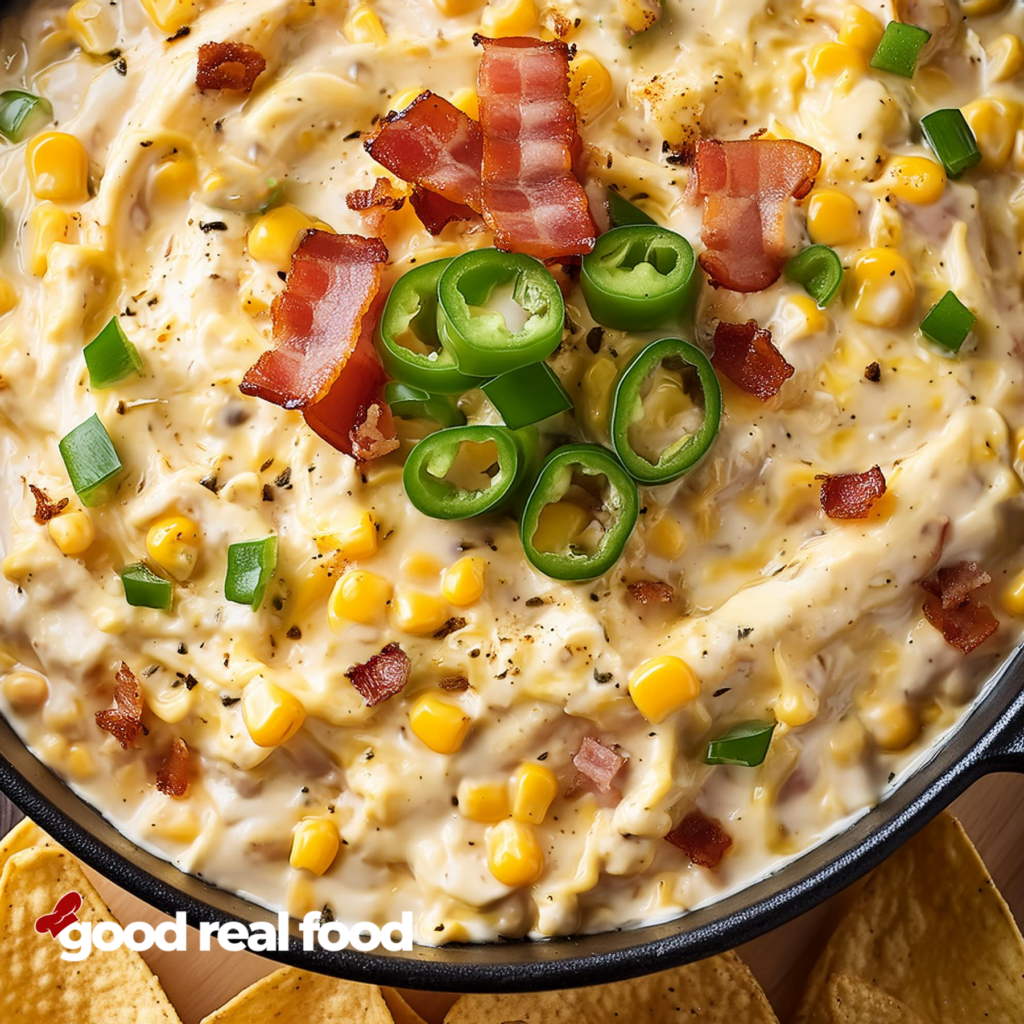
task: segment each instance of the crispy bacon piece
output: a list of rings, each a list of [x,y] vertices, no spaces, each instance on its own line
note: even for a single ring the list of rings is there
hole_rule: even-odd
[[[632,599],[641,606],[671,603],[674,597],[674,590],[670,584],[657,580],[642,580],[628,585],[627,591]]]
[[[627,759],[593,737],[587,736],[583,740],[579,748],[572,758],[573,765],[582,775],[595,784],[600,791],[606,792],[610,789],[615,778],[625,764]]]
[[[766,402],[777,394],[785,381],[793,375],[794,370],[774,345],[769,331],[760,327],[753,319],[741,324],[720,321],[716,327],[714,337],[715,350],[712,359],[713,366],[738,387]]]
[[[544,41],[522,37],[491,39],[474,36],[484,51],[477,76],[483,138],[483,214],[499,249],[520,251],[544,260],[584,255],[592,250],[597,236],[585,191],[571,168],[578,163],[582,147],[578,132],[575,109],[569,98],[568,73],[569,48],[560,40]]]
[[[698,810],[694,810],[685,816],[678,826],[665,836],[666,840],[684,852],[694,864],[711,869],[716,868],[733,844],[732,838],[722,827],[720,821],[708,817]]]
[[[969,653],[997,630],[998,621],[990,609],[973,598],[973,591],[990,582],[992,578],[974,562],[963,561],[939,570],[935,576],[921,582],[928,595],[924,603],[924,613],[929,622],[942,633],[945,640],[965,654]]]
[[[143,700],[140,685],[135,675],[126,663],[122,662],[117,673],[112,707],[96,713],[96,721],[100,728],[110,733],[125,750],[131,747],[136,736],[142,727],[141,720],[143,708]]]
[[[458,221],[479,220],[478,214],[469,207],[453,202],[439,193],[431,192],[416,185],[411,193],[410,202],[418,217],[431,235],[438,235],[449,222]]]
[[[886,480],[878,465],[865,472],[858,473],[827,475],[821,475],[820,501],[821,507],[826,516],[832,519],[862,519],[867,517],[874,504],[886,493]]]
[[[34,485],[28,484],[29,488],[35,500],[36,506],[34,517],[37,523],[44,525],[62,512],[69,505],[69,499],[65,497],[54,503],[44,491]]]
[[[786,260],[785,216],[788,198],[802,199],[810,192],[821,163],[821,154],[808,145],[792,140],[754,139],[726,142],[702,139],[698,144],[694,169],[687,192],[692,202],[703,201],[702,239],[706,248],[698,260],[715,284],[741,292],[761,291],[777,279]]]
[[[179,737],[174,742],[169,753],[157,773],[157,788],[166,795],[174,797],[183,797],[187,792],[190,780],[190,759],[188,747],[183,739]]]
[[[379,654],[373,656],[365,663],[352,666],[345,674],[366,702],[367,706],[375,706],[401,692],[409,680],[410,668],[410,660],[397,643],[388,643]]]
[[[397,190],[387,178],[377,177],[371,189],[354,190],[346,195],[346,204],[350,210],[362,212],[378,209],[382,212],[388,212],[400,209],[404,203],[406,197]]]
[[[257,78],[266,68],[266,59],[250,44],[229,41],[203,43],[198,50],[196,85],[201,90],[235,90],[247,93],[251,91]]]

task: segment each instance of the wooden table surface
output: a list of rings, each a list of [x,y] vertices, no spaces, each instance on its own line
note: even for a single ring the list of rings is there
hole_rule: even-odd
[[[952,806],[977,846],[1017,919],[1024,923],[1024,814],[1024,776],[994,775],[979,782]],[[251,953],[199,952],[193,935],[187,952],[145,954],[186,1024],[194,1024],[245,986],[274,969],[276,965]],[[783,1023],[793,1010],[805,976],[836,912],[831,901],[738,950],[768,994]],[[120,921],[157,921],[163,918],[145,904],[97,876],[92,877]],[[21,817],[19,812],[0,795],[0,836]]]

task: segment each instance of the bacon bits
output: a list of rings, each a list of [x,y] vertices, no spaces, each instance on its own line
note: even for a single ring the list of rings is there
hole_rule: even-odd
[[[921,584],[928,594],[924,603],[924,613],[929,622],[942,633],[946,642],[967,655],[997,630],[999,622],[989,608],[973,598],[973,591],[990,582],[992,578],[974,562],[963,561],[939,570],[935,576],[925,580]]]
[[[657,580],[643,580],[627,585],[627,591],[630,597],[638,604],[645,607],[651,605],[668,605],[674,598],[674,590],[670,584]]]
[[[822,510],[828,518],[844,520],[866,518],[874,505],[886,493],[886,480],[878,465],[865,472],[860,473],[825,475],[818,477],[822,481],[820,491],[820,502]]]
[[[69,503],[69,499],[65,497],[54,503],[44,491],[34,485],[28,484],[29,488],[35,500],[36,506],[34,517],[37,523],[44,525],[65,510]]]
[[[574,107],[569,98],[567,45],[559,40],[545,41],[522,37],[491,39],[475,36],[484,51],[478,74],[478,92],[483,140],[483,214],[499,249],[520,251],[546,261],[584,255],[593,249],[596,233],[585,191],[573,172],[582,151]]]
[[[627,760],[611,748],[590,736],[584,738],[579,748],[572,758],[573,764],[579,773],[595,784],[600,791],[605,792],[611,789],[614,780]]]
[[[365,700],[367,706],[375,706],[399,693],[408,682],[410,671],[410,660],[397,643],[390,643],[383,648],[379,654],[373,656],[365,663],[352,666],[345,674],[355,688]]]
[[[196,85],[201,91],[212,90],[233,90],[247,93],[251,91],[257,78],[266,68],[266,59],[253,47],[246,43],[230,42],[206,42],[199,47],[196,80]]]
[[[811,147],[793,140],[754,139],[726,142],[703,140],[698,143],[694,171],[687,190],[692,202],[703,202],[702,239],[707,250],[699,256],[699,263],[715,284],[740,292],[762,291],[778,278],[786,259],[785,217],[788,198],[802,199],[810,192],[821,164],[821,155]]]
[[[96,713],[96,721],[100,728],[110,733],[125,750],[131,747],[138,732],[142,729],[141,720],[143,708],[143,702],[141,690],[138,680],[126,663],[122,662],[117,673],[112,707]]]
[[[666,840],[684,852],[694,864],[711,869],[716,868],[733,844],[732,838],[722,827],[720,821],[708,817],[698,810],[694,810],[685,816],[678,826],[665,836]]]
[[[769,331],[760,327],[753,319],[741,324],[720,321],[716,327],[714,337],[715,350],[712,359],[713,366],[738,387],[766,402],[777,394],[786,380],[793,376],[794,370],[774,345]]]
[[[190,759],[188,747],[183,739],[179,737],[174,742],[169,753],[157,773],[157,788],[166,795],[173,797],[182,797],[186,795],[189,786],[190,776]]]
[[[384,212],[388,212],[400,209],[404,203],[405,197],[392,184],[387,178],[380,177],[375,179],[372,189],[354,190],[346,195],[346,204],[352,211],[365,212],[372,209],[378,209]]]
[[[411,206],[424,226],[431,235],[438,235],[447,224],[456,221],[478,220],[478,214],[467,206],[453,202],[444,196],[417,186],[413,188],[410,200]]]

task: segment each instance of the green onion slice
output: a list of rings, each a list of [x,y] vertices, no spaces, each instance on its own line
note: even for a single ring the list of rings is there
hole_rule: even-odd
[[[126,601],[130,606],[158,609],[169,612],[172,603],[173,589],[171,582],[154,573],[142,562],[129,565],[123,568],[120,573]]]
[[[921,50],[931,37],[931,33],[920,27],[891,20],[887,25],[882,38],[870,62],[873,68],[894,73],[907,78],[913,77]]]
[[[807,248],[786,263],[785,272],[787,279],[800,283],[821,309],[825,308],[838,292],[843,276],[843,268],[841,260],[834,250],[825,245],[815,244]]]
[[[88,508],[103,504],[108,494],[105,485],[121,472],[122,464],[111,440],[98,416],[95,414],[74,429],[60,441],[59,450],[76,493]]]
[[[934,111],[921,119],[921,128],[926,140],[941,162],[950,177],[957,177],[964,171],[979,164],[981,156],[974,133],[959,109],[949,108]]]
[[[920,325],[922,333],[935,343],[953,353],[957,353],[973,327],[976,317],[958,298],[950,289],[928,313]]]
[[[85,346],[83,353],[89,373],[91,387],[98,390],[110,387],[134,373],[140,372],[142,367],[141,359],[135,347],[125,334],[116,316],[110,320],[93,340]]]
[[[616,227],[629,224],[656,224],[655,220],[633,203],[626,199],[612,188],[608,188],[606,193],[609,210],[609,214],[612,226]]]
[[[416,387],[395,381],[390,381],[385,384],[384,396],[394,415],[404,419],[426,419],[437,423],[444,427],[457,426],[466,423],[465,415],[450,397],[435,395]]]
[[[746,767],[756,767],[765,760],[777,722],[753,720],[738,724],[708,744],[704,763],[715,765],[736,765]]]
[[[482,385],[482,389],[510,429],[515,430],[536,423],[573,408],[573,402],[556,374],[546,362],[538,362],[515,369],[496,377]]]
[[[52,118],[52,108],[50,103],[45,99],[23,90],[7,90],[0,93],[0,132],[8,141],[19,142],[37,130]]]
[[[277,537],[273,535],[262,539],[231,544],[228,549],[228,560],[225,584],[225,595],[228,600],[237,603],[250,605],[254,612],[258,610],[263,601],[268,584],[276,569],[278,546]]]

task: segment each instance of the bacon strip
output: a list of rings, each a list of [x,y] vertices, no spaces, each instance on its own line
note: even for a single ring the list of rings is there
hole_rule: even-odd
[[[44,491],[34,485],[28,484],[29,488],[35,500],[36,506],[34,517],[37,523],[44,525],[65,510],[69,503],[69,499],[65,497],[54,503]]]
[[[670,604],[674,597],[674,590],[670,584],[657,580],[641,580],[627,586],[627,591],[632,599],[641,606],[646,606],[656,604]]]
[[[698,810],[694,810],[685,816],[678,826],[665,836],[666,840],[684,852],[694,864],[711,869],[716,868],[733,844],[732,838],[722,827],[720,821],[708,817]]]
[[[827,475],[821,477],[820,499],[821,507],[826,516],[833,519],[862,519],[867,517],[874,504],[886,493],[886,480],[878,465],[862,473]]]
[[[593,737],[587,736],[583,740],[579,748],[572,758],[573,764],[580,773],[596,785],[600,791],[605,792],[610,789],[615,778],[625,764],[627,759]]]
[[[785,381],[793,375],[794,369],[773,344],[771,334],[768,330],[760,328],[755,320],[740,324],[720,321],[716,327],[714,337],[715,350],[712,359],[713,366],[738,387],[766,402],[777,394]]]
[[[687,194],[693,203],[703,201],[702,239],[706,248],[698,262],[716,285],[742,292],[763,290],[778,278],[786,259],[785,215],[788,198],[803,199],[810,192],[821,163],[821,154],[808,145],[792,140],[753,139],[727,142],[703,139],[698,143],[696,159]]]
[[[572,170],[583,148],[578,133],[575,109],[569,98],[568,72],[569,48],[560,40],[544,41],[522,37],[491,39],[474,36],[484,51],[477,77],[483,139],[483,214],[499,249],[520,251],[548,261],[587,254],[593,249],[597,235],[585,192]]]
[[[135,675],[126,663],[122,662],[116,676],[116,681],[111,708],[95,713],[96,721],[100,728],[110,733],[125,750],[131,747],[136,736],[142,727],[141,722],[143,707],[143,700],[140,685]]]
[[[367,706],[375,706],[399,693],[406,685],[409,679],[411,665],[410,660],[397,643],[388,643],[379,654],[373,656],[365,663],[352,666],[345,674],[355,688],[365,700]]]
[[[965,654],[969,653],[997,630],[998,621],[990,609],[973,598],[973,591],[990,582],[992,578],[974,562],[963,561],[939,570],[935,576],[921,582],[928,595],[924,603],[924,613],[929,622],[942,633],[945,640]]]
[[[186,795],[189,786],[190,776],[190,759],[188,747],[183,739],[179,737],[174,742],[169,753],[157,773],[157,788],[166,795],[174,797],[182,797]]]
[[[438,235],[448,223],[456,221],[478,220],[478,215],[470,207],[456,203],[442,195],[417,186],[413,188],[410,200],[411,205],[420,220],[431,235]]]
[[[198,50],[196,85],[202,91],[213,89],[220,90],[224,89],[251,92],[257,77],[266,69],[267,61],[255,48],[248,44],[228,41],[203,43]]]

